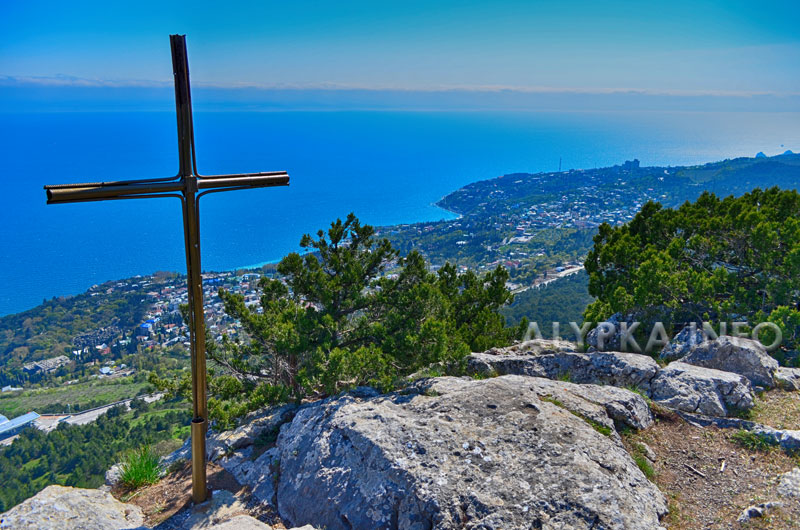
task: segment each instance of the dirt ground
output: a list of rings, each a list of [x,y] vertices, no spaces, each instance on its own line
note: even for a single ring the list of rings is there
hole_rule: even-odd
[[[169,474],[155,485],[142,488],[132,493],[120,488],[112,491],[113,495],[123,501],[139,506],[144,513],[146,526],[164,530],[178,528],[192,506],[191,497],[191,463],[187,462],[181,468]],[[285,529],[283,523],[277,514],[257,503],[252,501],[249,489],[241,486],[231,474],[215,463],[208,463],[208,483],[210,491],[227,490],[246,503],[246,509],[243,513],[256,518],[276,529]]]
[[[623,438],[630,451],[635,451],[637,441],[646,443],[656,455],[653,481],[668,498],[670,513],[663,522],[669,529],[769,529],[782,530],[800,527],[800,504],[797,500],[779,497],[777,493],[778,476],[800,465],[799,457],[788,455],[778,448],[763,450],[750,450],[736,443],[732,438],[737,430],[712,427],[701,428],[692,426],[675,417],[660,417],[653,428]],[[800,428],[800,396],[777,391],[761,397],[753,419],[763,423],[773,423],[778,415],[784,423],[783,428]],[[752,520],[745,524],[738,523],[737,518],[746,507],[768,501],[783,501],[783,507],[769,511],[764,518]]]

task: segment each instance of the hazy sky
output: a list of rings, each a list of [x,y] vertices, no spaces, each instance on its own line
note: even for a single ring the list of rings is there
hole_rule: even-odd
[[[315,87],[330,86],[407,89],[508,87],[533,90],[545,88],[594,91],[635,89],[658,92],[800,93],[800,1],[673,1],[445,2],[345,2],[219,2],[200,1],[176,3],[140,0],[121,8],[111,1],[30,1],[0,2],[0,75],[4,84],[28,83],[171,84],[168,33],[186,33],[194,85]]]

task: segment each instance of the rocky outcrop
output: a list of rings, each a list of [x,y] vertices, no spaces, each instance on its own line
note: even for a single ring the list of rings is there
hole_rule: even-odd
[[[753,340],[728,336],[722,336],[715,340],[702,343],[692,347],[689,353],[680,360],[684,363],[739,374],[749,379],[752,385],[768,388],[775,386],[774,376],[778,366],[778,362],[770,356],[759,342]]]
[[[603,386],[588,384],[579,384],[532,377],[528,383],[540,399],[550,400],[579,415],[588,418],[612,429],[623,426],[638,430],[645,429],[653,425],[653,416],[648,405],[642,396],[631,391],[613,386]]]
[[[237,451],[236,456],[241,456],[241,450],[249,447],[258,442],[271,443],[277,438],[278,430],[282,424],[291,419],[297,407],[294,403],[280,406],[270,407],[253,412],[242,419],[240,426],[233,430],[218,432],[210,431],[207,438],[206,447],[207,458],[211,461],[216,461],[233,454]],[[176,462],[191,459],[191,440],[187,439],[180,449],[160,459],[162,466],[166,468]]]
[[[119,463],[113,465],[106,471],[104,484],[100,487],[105,491],[111,491],[111,488],[117,484],[120,480],[122,475],[122,465]]]
[[[714,416],[726,416],[731,412],[751,409],[754,405],[753,395],[749,381],[743,376],[734,373],[701,367],[681,362],[674,362],[662,369],[650,383],[650,396],[653,400],[675,409],[688,412],[694,412]]]
[[[492,349],[484,353],[472,353],[467,360],[468,373],[485,376],[514,374],[551,379],[560,379],[583,384],[595,384],[637,389],[656,401],[678,410],[725,417],[729,412],[751,409],[754,405],[751,383],[744,375],[679,362],[675,362],[662,369],[651,357],[635,353],[601,352],[582,353],[574,351],[562,351],[563,343],[539,340],[519,344],[509,348]]]
[[[648,419],[639,416],[640,405],[632,392],[596,387],[581,389],[568,383],[537,380],[516,375],[480,380],[439,378],[417,384],[403,392],[360,399],[349,394],[300,407],[293,421],[282,428],[275,448],[255,460],[262,468],[251,477],[271,477],[279,513],[292,524],[310,523],[332,530],[358,528],[564,528],[655,529],[666,508],[662,494],[646,479],[619,442],[588,419],[590,414],[602,419],[613,402],[631,410],[619,417],[643,425]],[[538,397],[544,394],[555,396],[548,400]],[[584,410],[577,415],[571,408]]]
[[[737,429],[749,431],[763,438],[769,445],[778,446],[790,454],[796,454],[800,449],[800,430],[786,430],[778,429],[751,421],[738,418],[730,418],[707,416],[707,415],[677,411],[680,416],[689,423],[699,427],[707,427],[713,425],[720,428]]]
[[[0,516],[0,528],[43,529],[52,528],[60,530],[108,530],[133,529],[142,526],[144,519],[141,509],[136,506],[122,503],[112,497],[110,493],[97,490],[75,488],[52,485],[46,488],[33,497],[29,498]]]
[[[533,355],[562,352],[574,352],[578,351],[574,342],[563,340],[539,339],[533,339],[509,346],[492,348],[486,351],[487,354],[498,355],[521,354]]]
[[[778,387],[788,391],[800,391],[800,369],[796,368],[778,367],[775,372],[775,382]]]
[[[248,414],[242,421],[240,426],[234,430],[215,433],[209,436],[207,444],[207,453],[210,460],[215,461],[224,455],[229,454],[236,450],[251,446],[260,440],[266,443],[270,443],[276,439],[280,426],[292,418],[297,407],[294,403],[277,407],[272,407]]]
[[[701,327],[686,326],[672,339],[668,345],[664,347],[660,353],[660,358],[665,361],[669,362],[680,359],[686,356],[695,346],[703,344],[708,338],[704,333]]]
[[[626,320],[621,313],[615,313],[605,321],[600,323],[594,328],[587,333],[585,341],[587,346],[588,351],[617,351],[621,350],[622,333],[621,327],[621,323]]]
[[[537,341],[528,348],[529,343],[523,343],[511,348],[489,350],[488,352],[471,354],[467,360],[469,373],[487,375],[524,375],[554,379],[564,379],[577,383],[598,384],[637,388],[647,391],[658,370],[658,364],[648,356],[633,353],[609,352],[580,353],[573,350],[559,350],[561,342],[553,343],[552,347],[546,348],[543,343],[548,341]]]

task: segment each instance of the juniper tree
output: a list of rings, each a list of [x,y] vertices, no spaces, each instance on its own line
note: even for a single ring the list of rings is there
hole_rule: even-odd
[[[598,299],[587,307],[585,315],[587,321],[601,321],[615,312],[637,313],[650,319],[671,322],[714,320],[724,321],[739,320],[754,324],[768,320],[782,328],[786,347],[797,348],[800,329],[800,197],[797,192],[772,188],[766,190],[756,189],[740,197],[720,198],[706,191],[694,203],[688,202],[675,209],[665,209],[658,203],[648,201],[630,223],[615,227],[601,225],[585,264],[590,277],[589,292]]]
[[[211,365],[209,409],[213,418],[229,427],[233,418],[265,403],[309,396],[331,394],[344,388],[366,384],[388,389],[400,378],[437,362],[445,370],[455,370],[468,352],[508,344],[517,331],[507,328],[497,309],[513,300],[505,285],[509,275],[502,266],[482,276],[472,272],[460,274],[448,263],[436,273],[431,272],[423,256],[415,251],[400,257],[388,240],[375,238],[375,230],[351,214],[343,221],[338,219],[325,231],[320,230],[314,238],[305,234],[300,243],[303,253],[290,253],[276,267],[281,279],[260,278],[258,305],[247,305],[243,296],[222,289],[219,293],[228,316],[241,323],[241,334],[235,337],[224,336],[218,344],[208,339],[207,350]],[[173,391],[187,386],[173,383]]]

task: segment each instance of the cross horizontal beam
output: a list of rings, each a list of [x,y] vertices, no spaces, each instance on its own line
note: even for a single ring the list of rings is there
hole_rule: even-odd
[[[50,185],[44,186],[47,194],[47,204],[59,204],[114,199],[152,198],[162,195],[167,197],[171,194],[191,192],[190,181],[195,179],[183,177],[174,177],[174,179],[162,180],[142,180]],[[253,188],[284,186],[289,185],[289,174],[283,171],[196,177],[196,190],[224,191]]]

